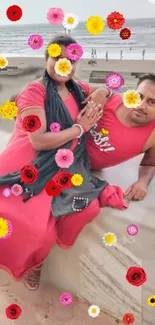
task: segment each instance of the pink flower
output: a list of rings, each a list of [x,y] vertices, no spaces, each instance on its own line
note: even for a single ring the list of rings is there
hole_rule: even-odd
[[[5,188],[2,192],[3,196],[5,196],[7,198],[11,196],[11,189],[9,188]]]
[[[62,9],[60,8],[50,8],[47,14],[47,18],[50,24],[54,24],[58,25],[58,24],[62,23],[62,22],[64,19],[64,14]]]
[[[63,293],[60,297],[60,302],[64,305],[68,305],[72,303],[72,295],[68,293]]]
[[[82,57],[83,53],[83,49],[81,45],[74,43],[72,44],[70,44],[67,48],[67,58],[71,60],[76,61],[80,59]]]
[[[138,231],[138,227],[134,224],[131,224],[127,227],[127,231],[130,236],[134,236],[137,235]]]
[[[116,90],[120,89],[124,83],[124,80],[122,76],[118,73],[113,73],[109,74],[106,78],[106,86],[111,89]]]
[[[53,132],[59,132],[60,130],[60,124],[56,122],[52,123],[50,126],[50,130]]]
[[[13,194],[16,196],[18,196],[22,194],[23,193],[23,189],[21,185],[17,184],[14,184],[11,188],[12,195]]]
[[[13,229],[12,225],[10,221],[6,220],[7,224],[8,231],[6,235],[2,237],[0,237],[0,239],[6,239],[12,234],[13,230]]]
[[[59,149],[56,154],[55,156],[55,160],[57,164],[60,168],[69,168],[72,164],[74,161],[74,157],[73,152],[69,149]]]
[[[40,49],[42,46],[44,42],[44,41],[41,35],[37,34],[33,34],[35,35],[31,35],[28,40],[28,45],[34,50]]]

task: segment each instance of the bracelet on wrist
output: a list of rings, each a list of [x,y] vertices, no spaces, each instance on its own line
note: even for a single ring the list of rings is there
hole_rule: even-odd
[[[81,124],[73,124],[72,127],[76,127],[75,126],[79,127],[80,131],[81,131],[79,136],[75,137],[79,139],[79,137],[80,139],[83,134],[84,134],[84,130]]]

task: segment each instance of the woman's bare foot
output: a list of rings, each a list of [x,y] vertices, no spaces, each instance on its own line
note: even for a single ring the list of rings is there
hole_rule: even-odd
[[[34,291],[38,289],[40,285],[40,282],[41,272],[43,264],[40,265],[36,268],[34,268],[28,271],[24,274],[24,284],[29,290]]]

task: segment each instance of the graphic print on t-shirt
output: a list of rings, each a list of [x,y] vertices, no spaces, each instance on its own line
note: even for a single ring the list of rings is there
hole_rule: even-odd
[[[95,124],[93,128],[90,131],[90,133],[93,138],[94,143],[98,146],[100,151],[102,151],[106,152],[115,150],[115,147],[112,146],[109,141],[110,141],[109,135],[108,137],[109,131],[103,128],[98,132],[95,130],[97,126],[97,124]]]

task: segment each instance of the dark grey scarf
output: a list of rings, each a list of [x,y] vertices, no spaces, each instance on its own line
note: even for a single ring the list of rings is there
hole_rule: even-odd
[[[67,172],[74,174],[77,173],[83,175],[84,181],[82,185],[78,187],[73,187],[70,189],[63,190],[59,196],[53,198],[52,205],[52,212],[55,218],[72,213],[75,211],[79,211],[86,207],[96,196],[97,198],[99,194],[109,183],[90,176],[90,169],[88,155],[85,148],[85,142],[87,135],[83,135],[80,140],[80,142],[74,150],[74,162],[70,168],[67,168]],[[55,161],[55,155],[58,149],[63,148],[69,149],[72,144],[72,140],[59,148],[45,151],[37,152],[36,157],[31,163],[33,165],[38,169],[39,173],[36,182],[32,184],[25,184],[20,179],[20,171],[1,176],[0,177],[0,186],[8,185],[21,184],[23,188],[24,202],[30,199],[35,195],[39,194],[45,187],[48,182],[55,176],[59,169]],[[46,89],[46,99],[45,108],[47,123],[47,132],[50,132],[50,126],[52,122],[58,122],[61,126],[61,130],[63,130],[71,127],[74,123],[66,107],[58,93],[55,83],[51,79],[45,70],[44,78],[44,82]],[[85,98],[84,92],[78,84],[73,80],[69,80],[66,85],[68,89],[74,97],[78,105],[80,111],[83,108],[82,102]]]

